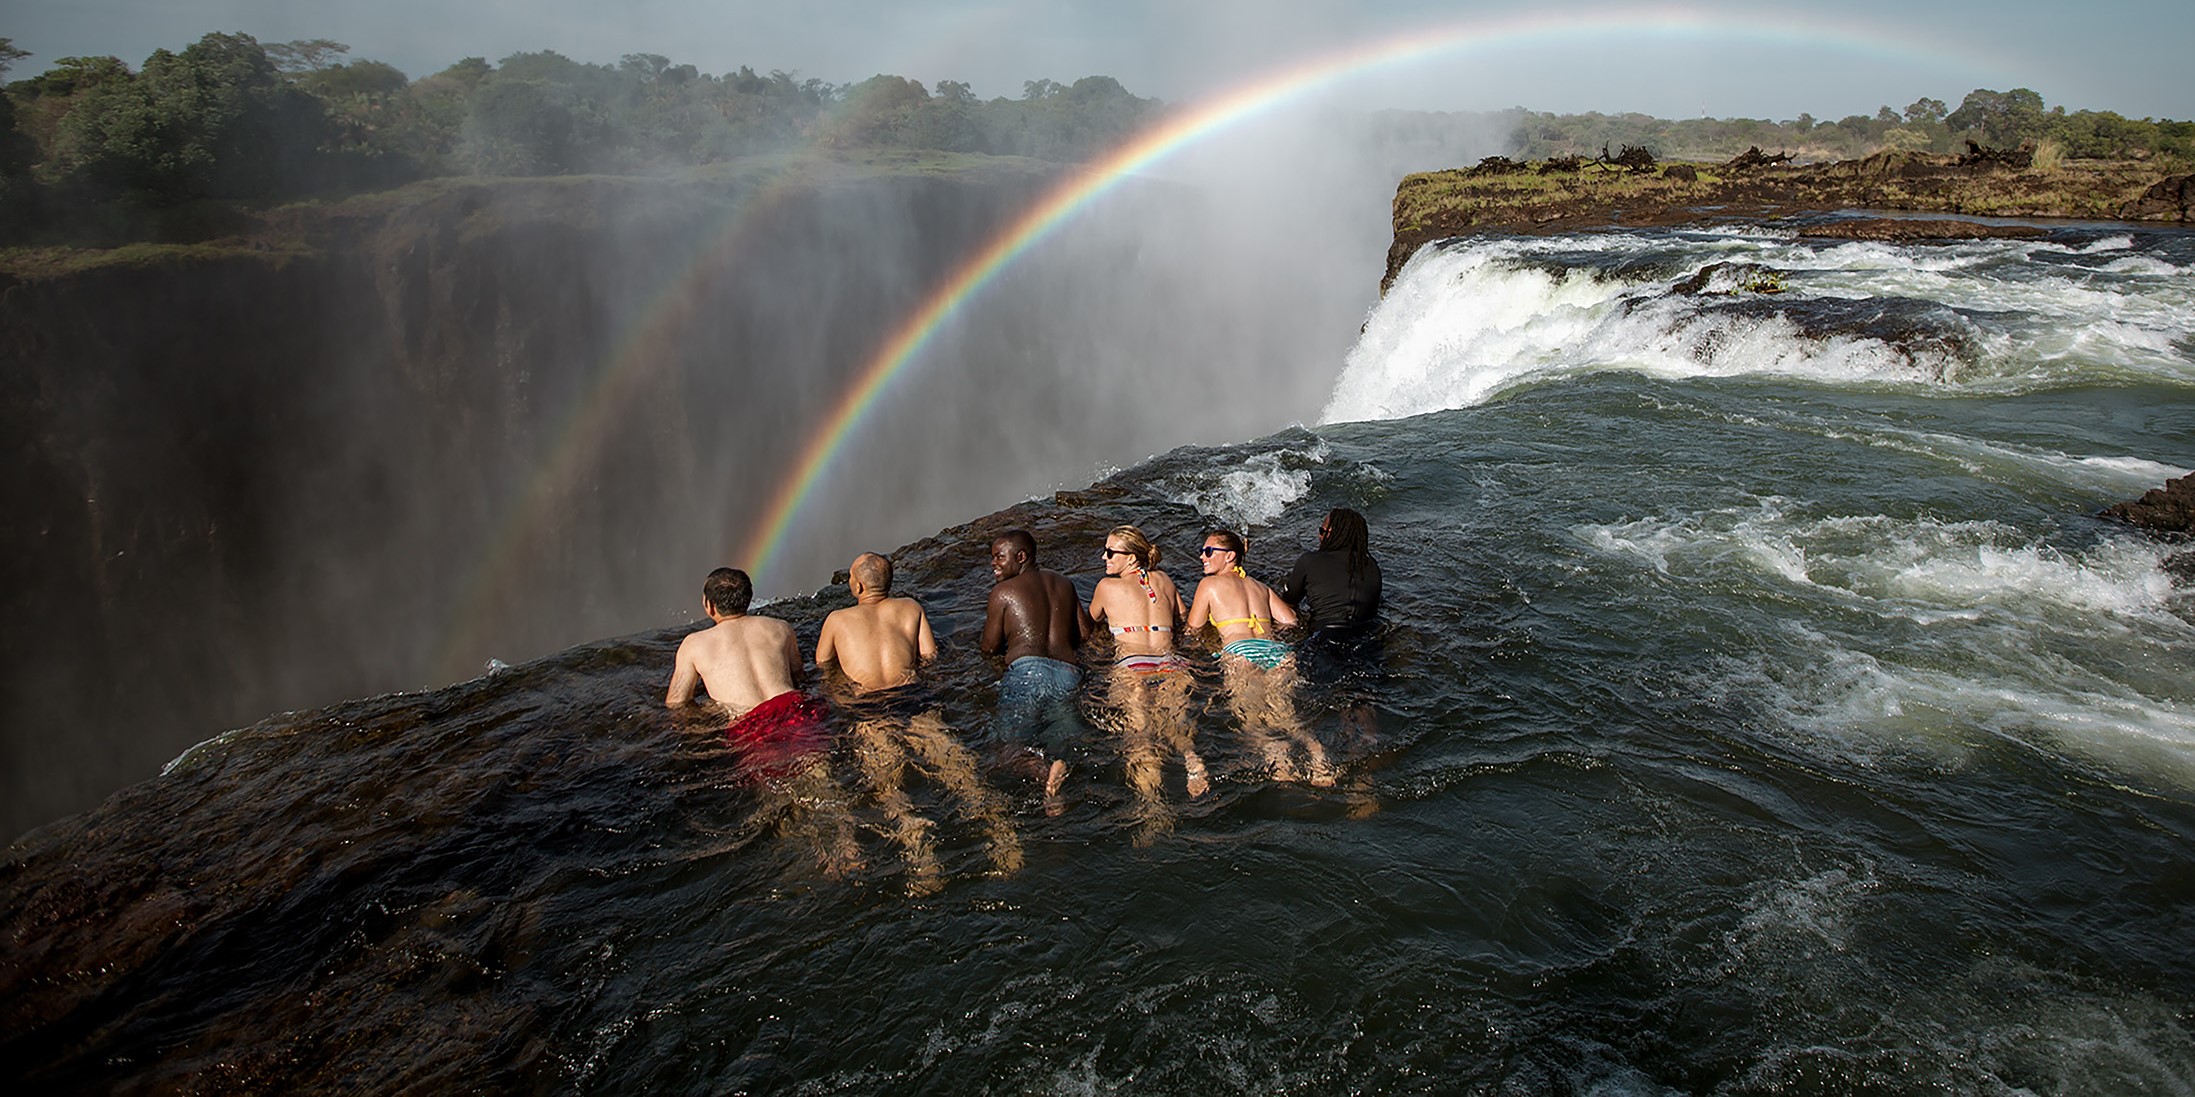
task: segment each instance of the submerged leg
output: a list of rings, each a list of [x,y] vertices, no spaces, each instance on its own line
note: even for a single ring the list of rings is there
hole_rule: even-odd
[[[860,868],[863,862],[851,809],[846,795],[832,775],[828,761],[819,755],[810,765],[783,782],[781,788],[788,800],[785,829],[789,833],[796,833],[810,845],[822,871],[833,878],[840,878]]]
[[[1268,771],[1276,780],[1293,781],[1297,778],[1287,740],[1274,733],[1267,697],[1268,689],[1264,673],[1241,657],[1228,657],[1223,660],[1222,668],[1230,706],[1246,743],[1264,757]]]
[[[1186,671],[1157,676],[1150,691],[1151,715],[1154,732],[1163,737],[1166,744],[1183,757],[1186,773],[1188,794],[1193,798],[1203,795],[1210,787],[1208,772],[1194,745],[1194,722],[1189,710],[1192,680]]]
[[[916,813],[904,787],[906,753],[894,739],[892,726],[885,720],[869,719],[856,724],[853,730],[855,752],[872,792],[891,826],[892,838],[902,847],[908,866],[908,891],[916,895],[932,894],[942,886],[939,868],[928,834],[934,824]]]
[[[1295,706],[1296,668],[1294,660],[1290,658],[1265,673],[1265,704],[1270,725],[1305,750],[1308,762],[1304,778],[1315,787],[1331,787],[1337,779],[1337,773],[1329,758],[1324,745],[1300,719]]]
[[[983,827],[990,841],[992,866],[997,873],[1010,874],[1022,868],[1023,857],[1019,836],[1010,819],[1005,799],[981,781],[974,754],[952,736],[936,709],[917,715],[906,728],[907,745],[926,762],[937,781],[962,802],[967,815]]]
[[[1125,779],[1135,799],[1132,811],[1139,824],[1135,843],[1146,846],[1173,827],[1173,813],[1164,799],[1161,784],[1166,751],[1162,744],[1142,676],[1116,669],[1108,695],[1119,720]]]

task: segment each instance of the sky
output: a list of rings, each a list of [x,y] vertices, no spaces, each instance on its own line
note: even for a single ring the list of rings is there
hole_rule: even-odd
[[[156,48],[180,49],[209,31],[243,31],[265,42],[327,37],[350,45],[352,58],[384,60],[417,79],[464,57],[549,49],[583,61],[611,63],[626,53],[656,53],[714,74],[745,66],[844,83],[887,72],[923,81],[964,80],[982,97],[1021,95],[1023,81],[1109,74],[1137,94],[1184,103],[1354,47],[1481,27],[1487,34],[1457,36],[1453,46],[1405,61],[1368,66],[1327,87],[1345,105],[1430,110],[1636,111],[1666,117],[1836,118],[1935,97],[1954,107],[1973,88],[2032,87],[2052,106],[2113,110],[2132,117],[2195,118],[2195,81],[2185,78],[2185,44],[2195,40],[2195,4],[2180,0],[1853,0],[1828,6],[1778,2],[1671,4],[1290,0],[942,0],[376,0],[0,0],[0,34],[32,53],[10,75],[31,76],[64,55],[115,55],[135,66]],[[1671,30],[1643,26],[1641,16],[1675,16]]]

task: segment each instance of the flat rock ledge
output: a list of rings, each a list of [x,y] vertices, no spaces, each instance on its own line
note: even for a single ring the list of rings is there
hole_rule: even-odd
[[[1843,219],[1809,226],[1800,230],[1800,236],[1809,237],[1894,242],[1950,241],[1995,238],[2026,239],[2046,237],[2049,232],[2040,226],[2016,224],[1992,224],[1948,218],[1924,217],[1902,218],[1878,218]]]

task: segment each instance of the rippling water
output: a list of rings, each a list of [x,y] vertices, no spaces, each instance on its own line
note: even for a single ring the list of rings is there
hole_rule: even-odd
[[[1178,450],[1087,489],[1015,507],[899,551],[900,585],[926,602],[943,644],[933,704],[979,752],[998,670],[976,653],[990,534],[1025,523],[1087,593],[1105,528],[1138,522],[1181,564],[1209,521],[1250,526],[1253,572],[1281,570],[1333,505],[1365,510],[1388,582],[1390,627],[1380,657],[1301,687],[1303,720],[1346,765],[1332,790],[1271,780],[1199,667],[1196,728],[1218,786],[1193,800],[1170,764],[1159,821],[1125,790],[1117,739],[1098,710],[1062,815],[1047,817],[1020,775],[983,770],[1013,806],[1019,868],[945,781],[912,767],[907,787],[941,861],[941,888],[914,877],[851,747],[797,787],[746,784],[714,723],[659,706],[679,628],[604,642],[449,688],[279,716],[208,742],[92,813],[34,832],[5,855],[0,1057],[7,1073],[49,1088],[875,1092],[880,1091],[2191,1092],[2195,1076],[2195,599],[2159,566],[2175,549],[2089,515],[2195,466],[2195,238],[2097,227],[2035,240],[1902,249],[1739,231],[1454,242],[1422,252],[1370,320],[1321,424],[1234,447]],[[844,588],[766,607],[796,623],[806,650]]]

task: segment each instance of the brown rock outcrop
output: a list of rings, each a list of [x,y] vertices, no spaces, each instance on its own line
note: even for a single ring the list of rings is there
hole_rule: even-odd
[[[2138,199],[2128,205],[2121,215],[2127,219],[2191,221],[2191,211],[2195,211],[2195,174],[2185,174],[2164,178],[2152,186]]]
[[[2195,473],[2169,482],[2162,488],[2149,490],[2136,501],[2116,503],[2102,511],[2100,516],[2119,520],[2154,533],[2181,535],[2195,534]]]

